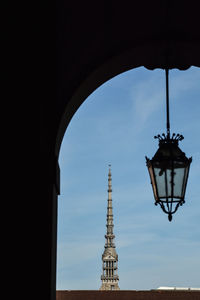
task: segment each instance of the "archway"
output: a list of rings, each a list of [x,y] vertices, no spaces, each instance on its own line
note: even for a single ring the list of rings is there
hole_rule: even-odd
[[[164,45],[162,40],[161,42],[153,43],[139,44],[135,47],[118,54],[98,65],[95,69],[91,69],[89,73],[78,85],[70,97],[64,104],[60,121],[57,133],[55,149],[55,154],[58,158],[62,140],[67,127],[71,119],[80,106],[87,98],[93,92],[100,86],[110,79],[126,71],[143,66],[150,70],[153,70],[157,68],[164,69],[166,66],[166,51],[172,51],[167,66],[171,69],[176,68],[180,70],[185,70],[192,66],[199,66],[200,64],[198,60],[194,61],[193,60],[198,50],[198,45],[192,43],[189,45],[190,51],[187,50],[188,46],[181,42],[173,43],[166,47],[165,42]],[[184,52],[184,57],[179,56],[179,52]],[[185,57],[186,52],[188,57]]]
[[[41,137],[42,171],[38,170],[42,177],[42,192],[45,203],[42,217],[46,220],[45,227],[47,242],[41,245],[45,250],[41,258],[49,267],[43,271],[44,276],[48,281],[46,295],[51,299],[55,299],[56,241],[57,215],[57,196],[59,192],[59,167],[58,162],[59,150],[66,127],[78,107],[95,88],[107,80],[123,71],[140,66],[145,66],[151,68],[165,68],[165,59],[166,49],[170,50],[169,67],[184,69],[190,66],[196,66],[200,67],[199,4],[195,2],[181,1],[181,7],[177,1],[141,1],[135,2],[133,8],[133,1],[129,1],[124,4],[120,1],[102,1],[97,10],[96,3],[91,1],[80,2],[78,8],[75,2],[57,1],[57,20],[57,97],[52,98],[52,104],[43,94],[41,100],[43,103]],[[46,49],[47,54],[52,47],[52,33],[46,24],[49,24],[48,13],[45,20],[42,24],[45,33],[49,38],[50,42]],[[49,54],[48,66],[52,58]],[[48,97],[52,97],[50,89]],[[45,75],[50,77],[47,70]],[[50,78],[54,77],[53,71]],[[43,93],[46,97],[46,89]],[[41,222],[41,227],[45,226]],[[70,101],[74,98],[75,102]]]
[[[151,136],[149,135],[151,145],[155,144],[154,140],[153,142],[153,137],[154,132],[153,131],[151,135],[153,135]],[[159,103],[161,99],[161,101],[160,106],[161,104],[161,111],[163,111],[163,115],[164,117],[164,112],[162,108],[163,108],[162,101],[162,96],[160,96]],[[158,130],[161,130],[158,125],[156,125],[156,128],[155,126],[154,131],[156,130],[157,126],[158,126]],[[162,119],[163,123],[163,129],[165,126],[165,121],[163,120]],[[151,202],[150,206],[152,206],[153,210],[155,209],[152,204]],[[182,125],[181,122],[179,125],[181,129],[183,124]],[[158,213],[158,211],[155,211],[156,216]],[[179,82],[179,86],[180,88],[181,81]],[[178,105],[177,108],[174,110],[177,111],[178,109]],[[184,212],[186,210],[185,206],[184,208]],[[176,113],[172,111],[172,116],[173,114],[174,113]],[[172,94],[172,99],[173,97],[173,92]],[[156,95],[154,95],[155,97],[153,98],[156,98]],[[173,86],[173,82],[172,80],[172,84]],[[145,148],[147,148],[146,145]],[[162,77],[161,80],[162,82]],[[141,98],[140,100],[142,101]],[[187,144],[187,139],[186,142]],[[157,124],[157,122],[155,123]],[[163,94],[164,96],[164,93]]]

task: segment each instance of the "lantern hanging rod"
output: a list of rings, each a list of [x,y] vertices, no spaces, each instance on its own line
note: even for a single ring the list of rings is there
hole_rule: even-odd
[[[169,113],[169,78],[168,80],[169,75],[169,71],[166,67],[165,71],[166,77],[166,107],[167,123],[167,138],[170,139],[170,128]]]

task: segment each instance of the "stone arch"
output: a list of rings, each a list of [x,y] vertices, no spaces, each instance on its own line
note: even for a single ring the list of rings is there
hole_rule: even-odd
[[[63,137],[68,126],[73,116],[84,101],[86,101],[88,96],[92,93],[100,86],[112,78],[126,71],[143,66],[150,70],[158,68],[164,69],[166,65],[166,45],[161,42],[154,43],[147,43],[142,45],[140,44],[133,48],[132,47],[118,55],[112,57],[108,60],[97,66],[96,69],[91,70],[91,73],[81,81],[71,97],[65,104],[64,108],[63,108],[56,139],[55,154],[58,158]],[[192,66],[199,66],[198,58],[196,61],[193,59],[196,55],[196,51],[200,48],[196,43],[186,44],[180,42],[170,46],[175,50],[169,61],[168,66],[170,69],[176,68],[180,70],[185,70]],[[178,55],[179,52],[187,53],[187,58]],[[175,59],[178,58],[178,61]]]
[[[98,68],[87,77],[77,89],[67,105],[63,114],[63,118],[61,119],[60,126],[58,134],[58,141],[57,150],[59,154],[59,148],[62,142],[62,139],[64,135],[68,125],[71,121],[74,115],[82,104],[86,101],[89,95],[93,93],[96,89],[112,78],[122,73],[127,71],[138,67],[143,66],[152,71],[157,68],[163,69],[165,68],[164,57],[163,58],[163,64],[158,65],[158,67],[151,65],[145,65],[142,61],[145,62],[145,52],[143,57],[141,57],[142,48],[138,47],[137,49],[132,49],[128,52],[123,53],[118,56],[113,58]],[[177,65],[171,66],[171,69],[176,68],[180,70],[187,70],[190,66],[184,64],[182,65]],[[154,52],[153,47],[149,47],[149,53]],[[139,61],[138,56],[141,60],[140,64],[137,62]],[[151,61],[151,58],[148,60]]]
[[[41,260],[46,262],[48,266],[42,273],[48,282],[46,295],[51,299],[55,299],[56,265],[57,202],[57,196],[59,192],[59,170],[58,159],[60,148],[65,131],[71,119],[78,108],[95,89],[106,81],[123,72],[139,66],[143,66],[149,69],[166,67],[166,53],[168,53],[168,68],[186,69],[192,66],[200,67],[199,4],[195,2],[181,1],[181,6],[179,1],[134,1],[127,1],[126,4],[120,1],[103,1],[98,5],[93,1],[86,1],[78,2],[78,8],[76,3],[69,1],[57,1],[56,15],[57,19],[57,94],[51,103],[44,92],[45,97],[40,99],[45,103],[42,113],[41,137],[42,169],[39,171],[42,177],[42,196],[45,201],[43,216],[44,222],[40,224],[42,228],[45,227],[47,242],[43,242],[40,247],[45,249],[43,256],[41,253]],[[45,33],[51,34],[47,25],[49,21],[47,15],[43,27]],[[51,62],[52,57],[48,56],[50,46],[45,53]],[[50,98],[51,89],[48,85]],[[55,72],[51,72],[52,78]],[[49,39],[52,46],[51,38]]]

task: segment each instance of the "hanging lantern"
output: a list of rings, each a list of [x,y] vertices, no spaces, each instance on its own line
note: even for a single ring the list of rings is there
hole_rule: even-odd
[[[146,157],[146,161],[150,177],[154,195],[155,201],[155,205],[159,204],[162,209],[168,216],[169,221],[172,221],[172,216],[177,210],[184,202],[186,188],[189,172],[190,164],[193,158],[187,158],[185,154],[178,146],[179,141],[183,140],[184,137],[182,135],[173,133],[173,134],[170,138],[169,111],[168,86],[168,70],[166,70],[166,88],[167,118],[167,134],[158,135],[153,138],[159,139],[159,148],[151,160]]]

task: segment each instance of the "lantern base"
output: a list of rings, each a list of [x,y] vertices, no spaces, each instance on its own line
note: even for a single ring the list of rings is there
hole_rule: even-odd
[[[168,219],[171,223],[172,219],[172,214],[168,214]]]

